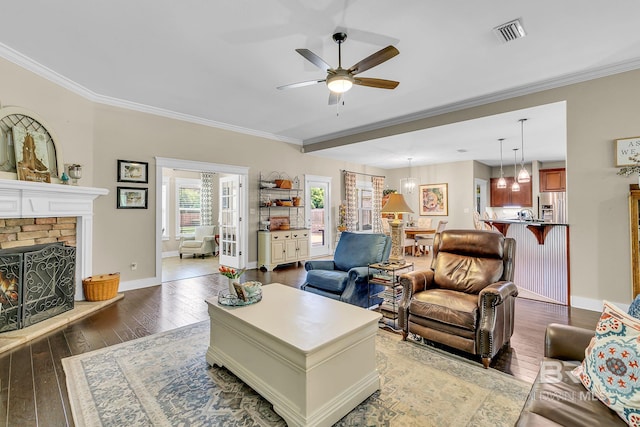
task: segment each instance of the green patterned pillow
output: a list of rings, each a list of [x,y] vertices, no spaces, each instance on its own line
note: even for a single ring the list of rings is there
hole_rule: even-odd
[[[590,344],[585,351],[585,359],[573,372],[587,389],[593,393],[598,399],[617,413],[627,424],[636,426],[640,424],[640,320],[636,319],[609,303],[605,300],[603,311],[596,327],[595,335]]]

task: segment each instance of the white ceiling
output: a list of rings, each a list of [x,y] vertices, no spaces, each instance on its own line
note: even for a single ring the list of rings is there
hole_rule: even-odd
[[[0,31],[0,55],[96,101],[138,109],[300,144],[316,142],[393,122],[398,122],[621,71],[640,68],[640,31],[636,30],[640,7],[638,0],[595,1],[567,0],[524,1],[520,0],[453,1],[417,0],[270,0],[250,1],[66,0],[62,2],[23,0],[4,3]],[[333,149],[312,155],[330,155],[381,167],[406,167],[410,156],[414,165],[473,158],[495,166],[499,153],[498,137],[505,139],[505,159],[514,157],[509,150],[520,142],[519,119],[525,116],[525,159],[551,160],[564,159],[564,103],[360,144],[355,147]],[[349,34],[342,51],[343,66],[349,66],[391,43],[399,49],[400,55],[360,75],[401,81],[395,91],[356,86],[346,94],[344,106],[327,106],[328,90],[323,84],[282,91],[275,88],[288,83],[324,78],[325,74],[294,51],[306,47],[333,65],[337,65],[337,46],[330,36],[339,28]],[[491,28],[517,18],[522,20],[528,37],[508,43],[499,42]]]

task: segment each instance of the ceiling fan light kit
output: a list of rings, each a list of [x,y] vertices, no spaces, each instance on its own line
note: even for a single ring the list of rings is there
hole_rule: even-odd
[[[347,34],[342,32],[333,34],[333,39],[338,45],[338,68],[333,68],[320,57],[307,49],[295,49],[298,53],[310,62],[327,73],[326,78],[321,80],[315,80],[278,86],[278,89],[282,90],[311,85],[319,83],[325,82],[331,93],[329,99],[329,105],[335,104],[339,101],[340,97],[335,95],[339,95],[346,92],[351,89],[353,85],[358,85],[386,89],[393,89],[398,86],[399,82],[383,79],[354,77],[355,75],[374,67],[390,59],[399,54],[399,51],[394,47],[390,45],[380,50],[364,59],[347,69],[342,68],[341,63],[341,45],[347,38]]]
[[[336,93],[342,93],[346,92],[352,88],[354,80],[347,72],[347,70],[339,69],[336,70],[336,74],[328,76],[326,80],[327,85],[330,91]]]

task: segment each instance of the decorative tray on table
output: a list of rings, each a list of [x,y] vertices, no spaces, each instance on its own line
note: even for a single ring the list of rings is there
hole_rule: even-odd
[[[257,289],[253,289],[253,292],[245,292],[245,298],[238,297],[237,294],[230,294],[229,290],[221,291],[218,295],[218,304],[226,306],[244,306],[256,303],[262,300],[262,291],[260,285],[256,285]],[[255,283],[260,283],[258,282],[252,282]]]

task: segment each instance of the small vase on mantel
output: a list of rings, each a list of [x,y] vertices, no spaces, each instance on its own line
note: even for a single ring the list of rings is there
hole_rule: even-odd
[[[237,294],[235,290],[234,283],[236,284],[240,284],[239,283],[237,278],[232,278],[228,277],[228,281],[229,295],[235,298],[236,296],[237,298]]]

